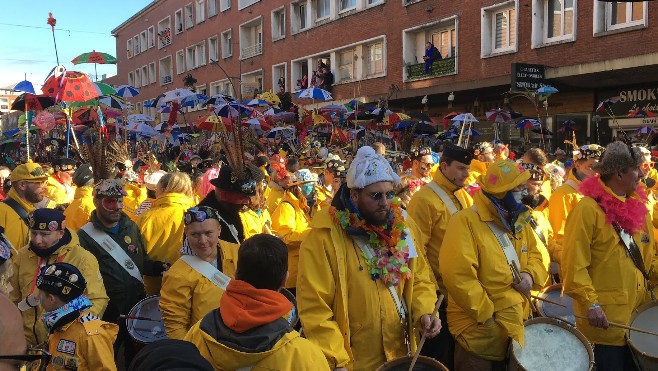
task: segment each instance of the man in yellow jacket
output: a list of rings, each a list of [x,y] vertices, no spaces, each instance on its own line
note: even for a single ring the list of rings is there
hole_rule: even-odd
[[[96,210],[93,200],[93,190],[94,182],[92,170],[90,164],[84,164],[77,168],[72,178],[73,182],[76,186],[74,199],[67,207],[64,212],[67,222],[67,227],[75,232],[90,221],[92,211]]]
[[[189,329],[216,306],[226,287],[227,282],[230,278],[222,273],[222,261],[220,248],[218,243],[221,227],[217,211],[209,207],[201,206],[188,209],[184,214],[185,235],[188,246],[181,249],[184,253],[183,257],[176,261],[163,276],[159,304],[168,339],[183,339]]]
[[[478,182],[478,178],[485,173],[489,165],[495,161],[495,157],[494,148],[490,142],[481,142],[473,145],[474,158],[471,163],[469,173],[469,177],[466,182],[467,185]]]
[[[415,351],[418,332],[425,332],[430,339],[440,332],[440,319],[430,316],[437,300],[435,287],[430,278],[430,272],[423,254],[417,250],[420,245],[419,232],[415,224],[393,200],[395,186],[400,180],[384,157],[367,146],[359,149],[348,171],[346,183],[338,190],[331,207],[318,213],[311,224],[312,230],[301,245],[297,290],[297,298],[303,331],[306,337],[321,348],[331,368],[338,370],[372,370],[393,359],[405,356]]]
[[[291,312],[296,310],[291,302],[279,292],[288,277],[287,264],[287,246],[279,239],[270,235],[260,234],[252,237],[243,242],[238,253],[238,266],[235,279],[230,281],[225,292],[219,301],[219,309],[211,311],[191,328],[184,339],[196,345],[202,356],[210,362],[215,370],[257,369],[278,370],[330,370],[320,349],[310,341],[301,337],[291,326],[289,320]]]
[[[473,201],[464,188],[469,174],[469,168],[473,155],[471,151],[449,143],[445,147],[441,156],[439,169],[434,175],[433,180],[414,194],[407,207],[408,214],[416,223],[421,233],[419,237],[420,241],[419,248],[425,255],[432,270],[432,278],[436,280],[438,290],[445,296],[448,296],[439,271],[439,253],[449,220],[458,211],[470,207]],[[449,369],[453,369],[454,341],[445,323],[447,321],[446,316],[447,300],[444,300],[439,311],[440,317],[444,324],[439,335],[430,341],[423,349],[423,354],[436,358]]]
[[[28,242],[29,232],[28,215],[36,209],[35,204],[43,201],[45,197],[47,176],[39,164],[29,162],[18,166],[11,172],[9,179],[12,183],[12,187],[8,193],[7,198],[0,203],[0,226],[4,227],[6,237],[12,245],[18,248],[25,246]]]
[[[36,280],[41,268],[45,265],[60,262],[69,263],[76,266],[87,278],[87,295],[93,304],[91,311],[94,315],[102,316],[109,301],[99,269],[98,261],[93,255],[81,247],[77,235],[66,228],[66,223],[62,212],[54,209],[37,209],[30,216],[30,244],[20,250],[14,259],[14,275],[11,282],[14,289],[10,295],[10,299],[17,304],[22,313],[25,335],[30,345],[42,344],[47,338],[46,330],[39,318],[43,311],[38,305],[39,301],[36,286]]]
[[[524,324],[528,311],[529,290],[541,288],[547,277],[548,267],[543,264],[536,238],[528,223],[530,212],[521,202],[522,191],[531,174],[519,164],[508,160],[501,160],[490,165],[486,173],[478,180],[483,187],[474,195],[474,207],[457,212],[450,220],[439,255],[439,269],[449,296],[448,313],[448,326],[456,341],[455,360],[455,370],[485,370],[499,367],[505,358],[510,337],[523,345]]]
[[[610,322],[629,325],[631,315],[636,308],[650,301],[653,295],[648,281],[658,278],[658,267],[654,259],[654,244],[651,222],[646,205],[646,196],[644,192],[636,193],[642,175],[639,167],[643,159],[640,149],[630,147],[622,142],[613,142],[607,146],[600,162],[591,167],[600,175],[589,178],[581,183],[580,190],[584,197],[570,213],[565,226],[563,260],[564,283],[563,292],[574,298],[574,312],[588,319],[576,319],[578,328],[594,346],[595,361],[597,370],[637,370],[626,341],[626,330],[616,327],[609,327]]]
[[[582,181],[595,174],[592,169],[592,165],[596,164],[601,156],[604,148],[595,144],[583,146],[573,152],[574,167],[569,174],[567,181],[553,192],[549,200],[549,221],[554,232],[555,236],[555,246],[553,258],[557,263],[561,265],[561,257],[563,246],[563,239],[565,224],[569,213],[582,198],[578,190],[579,185]]]
[[[48,339],[48,351],[52,355],[47,370],[65,369],[83,371],[116,371],[113,344],[117,336],[118,330],[118,325],[105,322],[90,313],[91,302],[85,294],[86,282],[82,273],[74,266],[70,264],[57,262],[43,267],[36,281],[36,285],[39,290],[40,304],[44,311],[41,318],[49,334]]]
[[[47,180],[47,191],[46,196],[57,205],[68,205],[74,198],[75,189],[73,184],[72,177],[76,168],[76,163],[74,159],[64,157],[54,160],[52,164],[54,172]]]

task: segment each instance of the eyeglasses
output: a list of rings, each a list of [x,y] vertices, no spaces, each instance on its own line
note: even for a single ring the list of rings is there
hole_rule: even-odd
[[[367,195],[375,201],[381,201],[384,196],[387,200],[391,200],[395,197],[395,193],[394,191],[391,191],[387,192],[375,192],[367,193]]]
[[[51,357],[49,353],[44,350],[38,349],[28,349],[27,354],[21,355],[0,355],[0,360],[11,360],[18,361],[14,364],[20,369],[24,369],[28,371],[45,371],[50,361]]]

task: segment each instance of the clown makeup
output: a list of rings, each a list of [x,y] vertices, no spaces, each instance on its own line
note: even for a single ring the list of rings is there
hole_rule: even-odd
[[[102,199],[101,204],[106,211],[113,212],[119,210],[123,208],[123,198],[110,197],[106,197]]]

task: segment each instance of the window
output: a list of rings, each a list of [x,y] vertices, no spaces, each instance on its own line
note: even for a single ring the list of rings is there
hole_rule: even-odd
[[[148,71],[149,81],[150,84],[154,84],[156,81],[155,62],[151,62],[148,67]]]
[[[135,55],[134,54],[132,43],[132,38],[131,38],[127,40],[127,58],[131,58]]]
[[[205,53],[205,42],[201,42],[201,43],[191,46],[186,49],[186,65],[188,71],[197,68],[206,64]]]
[[[442,57],[445,58],[453,56],[453,48],[456,44],[456,34],[455,29],[451,27],[451,28],[441,30],[431,33],[431,41],[434,45],[440,52]]]
[[[208,16],[209,18],[214,16],[218,14],[217,7],[217,0],[208,0]]]
[[[181,74],[186,71],[185,64],[185,59],[183,50],[179,50],[176,54],[176,70],[177,74]]]
[[[230,9],[231,5],[231,0],[220,0],[220,11],[223,12],[229,9]]]
[[[285,10],[282,6],[282,8],[276,10],[272,12],[272,36],[273,40],[277,40],[285,37]]]
[[[171,42],[171,21],[169,16],[158,23],[158,49],[168,46]]]
[[[317,0],[316,15],[316,19],[319,19],[318,20],[330,17],[330,4],[331,0]],[[341,0],[341,4],[342,4],[342,0]]]
[[[143,107],[142,102],[137,102],[136,105],[136,112],[141,114],[142,112],[143,114]]]
[[[366,53],[367,75],[373,75],[380,74],[384,72],[383,63],[383,44],[382,42],[374,44],[368,45],[366,48]]]
[[[149,27],[147,32],[148,36],[147,35],[148,41],[148,48],[151,48],[155,46],[155,31],[153,26],[152,26],[150,27]]]
[[[305,59],[303,60],[296,61],[292,63],[292,67],[291,86],[291,90],[295,91],[299,91],[302,87],[302,82],[306,76],[306,84],[310,84],[309,70],[308,61]]]
[[[209,62],[211,63],[214,61],[218,61],[219,59],[219,40],[218,36],[214,36],[209,38],[208,41],[208,48]]]
[[[172,73],[172,60],[171,56],[167,56],[167,57],[160,59],[159,63],[160,85],[164,85],[169,84],[173,82]]]
[[[308,9],[305,1],[303,2],[302,1],[295,3],[291,4],[291,32],[294,34],[298,32],[307,28],[307,17]]]
[[[205,19],[205,0],[196,0],[196,22],[197,24],[203,22]]]
[[[147,50],[148,48],[147,37],[147,33],[146,31],[142,31],[140,34],[140,49],[142,52]]]
[[[229,28],[229,30],[223,32],[222,35],[222,57],[225,58],[231,57],[233,52],[232,32]]]
[[[288,66],[284,63],[272,67],[272,91],[277,92],[285,92],[287,84],[286,77],[287,73],[286,72],[286,66]]]
[[[239,10],[243,9],[260,1],[261,0],[238,0],[238,8]]]
[[[353,79],[353,75],[354,69],[353,70],[354,54],[354,50],[346,50],[348,51],[343,51],[339,53],[339,81],[343,82],[344,81],[349,81]]]
[[[609,10],[609,16],[607,17],[609,29],[613,29],[622,28],[643,23],[646,4],[645,2],[614,2],[606,4]]]
[[[133,73],[132,71],[128,73],[128,85],[135,86],[134,71]]]
[[[233,94],[231,86],[229,80],[222,80],[220,81],[214,82],[210,84],[210,91],[209,91],[211,96],[220,94],[232,96]]]
[[[515,52],[517,48],[517,34],[516,30],[517,22],[517,4],[518,0],[512,0],[486,8],[482,8],[481,37],[481,53],[482,57],[487,57],[496,54]]]
[[[367,0],[367,6],[374,5],[378,4],[383,2],[383,0]]]
[[[340,0],[340,11],[344,11],[356,8],[356,0]]]
[[[149,79],[148,67],[145,64],[141,69],[142,83],[143,86],[148,85],[150,80]]]
[[[515,40],[515,9],[506,9],[496,13],[495,12],[494,19],[495,17],[493,34],[494,36],[494,50],[504,50],[514,46]]]
[[[141,51],[138,34],[137,35],[133,37],[132,45],[133,43],[133,49],[134,55],[138,55]]]
[[[135,70],[134,75],[135,76],[134,81],[135,84],[133,86],[136,88],[140,88],[142,85],[142,80],[141,73],[140,69],[136,69],[138,70]]]
[[[191,3],[187,5],[186,5],[183,10],[184,16],[184,27],[186,30],[194,26],[194,17],[193,4]]]
[[[259,17],[240,25],[239,32],[240,58],[243,59],[262,54],[262,18]]]
[[[184,27],[183,26],[183,11],[182,9],[178,9],[175,13],[175,26],[176,34],[183,32]]]
[[[554,40],[569,37],[573,34],[574,26],[574,0],[546,0],[544,17],[545,21],[545,38],[547,41],[552,39]]]

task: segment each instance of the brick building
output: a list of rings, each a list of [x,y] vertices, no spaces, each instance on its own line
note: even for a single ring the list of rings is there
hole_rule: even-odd
[[[535,109],[526,99],[506,97],[512,82],[513,63],[539,65],[540,81],[558,88],[561,92],[550,97],[548,107],[539,106],[541,119],[554,131],[568,118],[577,121],[579,143],[609,141],[618,125],[611,125],[608,112],[595,116],[594,110],[600,100],[619,95],[622,101],[611,107],[618,118],[639,107],[658,111],[656,88],[658,65],[658,25],[658,4],[650,2],[614,3],[592,0],[295,0],[156,0],[112,31],[117,40],[118,74],[109,80],[116,84],[130,84],[142,89],[136,108],[141,110],[144,102],[169,89],[183,87],[183,78],[190,73],[197,81],[195,90],[211,95],[221,93],[251,98],[256,90],[279,90],[278,79],[285,78],[285,91],[297,91],[296,81],[306,75],[309,79],[319,60],[328,65],[334,76],[333,95],[338,103],[355,99],[370,102],[387,99],[391,108],[406,111],[425,110],[431,117],[440,117],[451,111],[473,112],[482,122],[477,128],[490,135],[492,126],[484,121],[484,112],[494,108],[509,108],[537,117]],[[429,75],[425,74],[422,59],[426,41],[432,41],[441,52],[444,59],[433,64]],[[619,119],[618,124],[633,129],[654,122],[646,119]],[[562,143],[561,134],[557,132],[553,142]],[[425,95],[428,104],[420,103]]]

